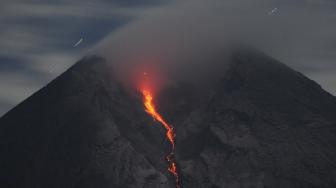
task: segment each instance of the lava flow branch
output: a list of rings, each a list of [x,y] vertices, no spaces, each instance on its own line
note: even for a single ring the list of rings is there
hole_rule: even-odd
[[[170,152],[166,157],[166,159],[169,165],[168,167],[168,171],[174,176],[176,185],[176,188],[180,188],[180,184],[179,175],[177,171],[177,167],[174,155],[175,147],[175,138],[176,134],[175,134],[173,126],[167,123],[164,119],[157,111],[154,104],[153,99],[153,94],[150,90],[149,88],[143,88],[142,87],[141,92],[143,94],[144,100],[144,105],[146,112],[150,115],[157,121],[161,123],[166,130],[166,137],[167,139],[170,143],[172,147]]]

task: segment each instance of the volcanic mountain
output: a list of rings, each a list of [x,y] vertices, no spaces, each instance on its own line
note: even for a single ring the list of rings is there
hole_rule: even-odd
[[[220,79],[205,92],[200,88],[188,83],[178,83],[161,91],[155,103],[162,115],[175,127],[176,139],[175,158],[182,188],[241,188],[246,187],[299,188],[303,187],[320,188],[336,188],[336,98],[323,90],[319,85],[281,63],[259,52],[252,50],[237,50],[232,53],[228,66],[223,72]],[[7,188],[160,188],[175,187],[174,177],[168,172],[165,157],[171,146],[165,137],[166,130],[145,111],[141,93],[129,91],[114,75],[112,66],[102,57],[90,56],[83,59],[57,78],[7,113],[0,120],[0,187]]]

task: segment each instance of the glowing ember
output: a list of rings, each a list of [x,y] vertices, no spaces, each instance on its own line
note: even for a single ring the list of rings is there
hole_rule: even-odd
[[[166,157],[166,159],[169,164],[168,171],[175,177],[176,185],[177,188],[180,188],[179,179],[179,175],[177,171],[177,166],[174,158],[175,142],[175,136],[174,128],[166,122],[158,112],[157,112],[153,102],[153,97],[152,93],[148,90],[146,89],[142,89],[142,93],[144,97],[144,104],[146,112],[151,115],[154,119],[162,124],[166,130],[166,136],[172,146],[172,150],[171,151]]]

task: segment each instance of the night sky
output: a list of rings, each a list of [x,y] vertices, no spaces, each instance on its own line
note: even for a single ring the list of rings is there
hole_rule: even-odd
[[[172,4],[178,4],[178,1],[168,0],[99,0],[95,1],[83,0],[2,0],[0,10],[0,115],[4,114],[13,107],[49,82],[63,72],[80,58],[85,55],[87,51],[106,37],[138,20],[143,19],[143,15],[149,16],[152,9],[159,11]],[[336,2],[332,0],[255,0],[251,7],[251,0],[227,0],[223,6],[233,6],[252,11],[257,14],[274,20],[274,28],[271,32],[273,38],[268,38],[267,52],[274,57],[306,75],[317,82],[326,90],[336,96]],[[245,13],[232,8],[223,9],[222,14],[238,17]],[[198,14],[193,10],[193,6],[184,6],[189,14]],[[220,0],[202,1],[202,3],[220,3]],[[206,21],[197,17],[199,25]],[[217,6],[209,6],[210,9]]]

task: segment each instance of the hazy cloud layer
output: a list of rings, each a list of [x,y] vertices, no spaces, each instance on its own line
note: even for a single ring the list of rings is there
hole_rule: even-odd
[[[335,51],[336,29],[336,2],[332,0],[257,0],[253,1],[245,0],[232,0],[228,1],[214,0],[188,0],[184,1],[162,0],[101,0],[95,1],[79,0],[6,0],[1,2],[0,17],[0,115],[5,112],[57,76],[87,52],[86,51],[109,34],[107,41],[117,41],[124,47],[132,44],[134,52],[138,47],[149,51],[155,47],[154,43],[166,41],[167,46],[172,45],[179,49],[183,48],[188,49],[190,45],[199,46],[206,43],[208,45],[234,33],[237,38],[241,38],[262,48],[271,55],[295,68],[321,84],[327,90],[336,95],[336,55]],[[76,47],[73,45],[82,38],[82,43]],[[144,49],[143,44],[154,47]],[[127,36],[132,36],[134,40],[126,39]],[[181,39],[186,45],[180,46]]]
[[[304,73],[309,77],[318,81],[328,91],[336,93],[333,84],[336,76],[332,76],[336,69],[335,59],[336,59],[334,40],[336,39],[336,2],[330,1],[309,1],[257,0],[253,1],[243,0],[227,1],[209,0],[205,2],[201,0],[178,1],[152,10],[136,21],[113,33],[100,44],[100,49],[107,50],[107,56],[115,62],[127,63],[124,67],[134,67],[128,63],[138,63],[145,59],[154,59],[158,61],[181,62],[184,56],[197,56],[193,60],[183,61],[192,63],[186,67],[193,67],[194,73],[199,66],[202,71],[206,68],[212,68],[211,64],[200,66],[195,64],[199,58],[199,54],[203,54],[220,50],[226,44],[233,41],[243,41],[259,48],[283,62]],[[172,67],[172,69],[183,69],[183,65],[179,64]],[[182,71],[183,76],[191,73]]]

